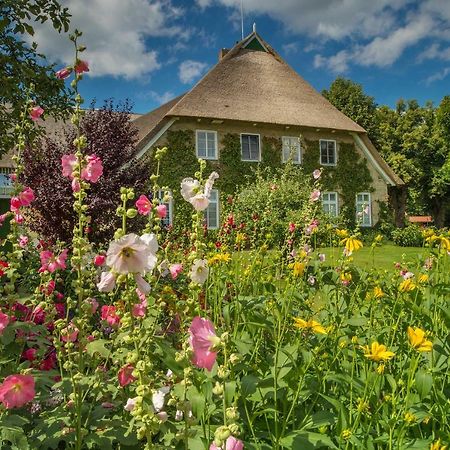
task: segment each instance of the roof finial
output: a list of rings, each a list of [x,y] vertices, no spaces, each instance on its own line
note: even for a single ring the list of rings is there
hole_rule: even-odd
[[[243,0],[241,0],[240,6],[241,20],[241,38],[243,41],[244,37],[244,21],[243,4]]]
[[[254,21],[253,26],[253,33],[256,33],[256,24]]]

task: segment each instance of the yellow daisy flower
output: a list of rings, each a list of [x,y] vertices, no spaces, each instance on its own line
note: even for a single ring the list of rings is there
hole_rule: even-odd
[[[352,236],[346,238],[341,241],[341,245],[344,245],[348,253],[351,253],[360,249],[363,247],[363,242]]]
[[[321,334],[327,334],[327,332],[323,326],[319,323],[316,321],[311,319],[307,321],[304,320],[300,318],[294,318],[294,325],[296,328],[303,329],[310,329],[315,332]]]
[[[294,277],[295,276],[298,277],[303,275],[306,267],[306,264],[302,262],[297,261],[289,265],[290,268],[292,268]]]
[[[378,362],[382,361],[386,361],[390,359],[395,356],[395,353],[388,351],[386,346],[375,341],[370,346],[365,346],[364,349],[365,351],[364,356],[371,360]]]
[[[432,342],[426,339],[426,335],[425,331],[420,328],[416,328],[408,327],[407,333],[410,345],[420,352],[431,352],[433,346]]]
[[[440,439],[438,439],[438,440],[432,443],[430,447],[430,450],[447,450],[447,445],[444,445],[442,444]]]
[[[374,298],[378,299],[384,297],[385,295],[381,288],[379,286],[375,286],[373,292],[373,294]]]
[[[415,289],[416,287],[415,283],[413,282],[411,278],[409,278],[402,281],[399,286],[399,291],[402,292],[409,292]]]

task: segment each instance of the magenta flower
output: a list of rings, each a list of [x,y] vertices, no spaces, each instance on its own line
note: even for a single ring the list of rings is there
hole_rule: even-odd
[[[35,200],[35,196],[34,192],[31,188],[27,187],[19,194],[19,199],[21,203],[21,206],[28,206]]]
[[[172,279],[174,279],[175,280],[182,271],[183,269],[183,265],[178,263],[177,264],[173,264],[169,266],[169,270],[171,274]]]
[[[71,74],[72,70],[72,69],[67,67],[57,71],[55,74],[56,78],[61,79],[65,79]]]
[[[116,311],[116,307],[114,306],[103,305],[101,309],[101,319],[105,321],[112,327],[117,326],[120,322],[120,318],[117,314]]]
[[[19,209],[22,205],[20,199],[17,197],[12,197],[10,200],[10,210],[13,212],[18,212]]]
[[[126,386],[136,380],[136,377],[133,376],[132,373],[134,369],[134,366],[130,364],[127,364],[120,369],[118,373],[118,378],[120,386],[122,387]]]
[[[95,155],[86,156],[87,166],[82,169],[81,176],[82,179],[95,183],[97,182],[100,177],[103,173],[103,168],[101,159]]]
[[[0,310],[0,337],[3,333],[3,332],[8,325],[10,320],[8,315],[3,313]]]
[[[320,190],[316,189],[314,189],[311,194],[310,197],[310,201],[314,202],[320,199],[321,194]]]
[[[106,255],[103,255],[99,254],[94,257],[93,262],[95,266],[100,266],[104,265],[104,264],[106,260]]]
[[[295,231],[296,227],[295,223],[290,222],[289,225],[289,232],[292,233]]]
[[[220,338],[218,338],[215,332],[214,326],[210,320],[196,316],[193,320],[189,329],[190,337],[189,341],[194,354],[192,360],[193,364],[200,368],[205,368],[209,371],[211,371],[217,356],[217,352],[213,351],[214,347],[220,344]]]
[[[167,213],[167,206],[163,204],[162,205],[158,205],[155,209],[156,209],[156,213],[159,218],[162,219],[166,217]]]
[[[16,375],[11,375],[5,378],[3,382],[0,386],[0,401],[8,410],[16,407],[20,407],[31,401],[35,396],[35,383],[34,378],[30,375],[14,374]]]
[[[37,121],[44,112],[44,109],[39,106],[36,106],[32,108],[30,112],[30,117],[32,121]]]
[[[41,266],[38,272],[50,271],[48,272],[52,273],[59,269],[66,270],[66,262],[68,253],[68,249],[64,249],[57,257],[50,250],[45,250],[40,253]]]
[[[21,248],[25,248],[28,244],[29,240],[28,236],[24,235],[20,235],[19,240],[19,245]]]
[[[88,62],[87,62],[83,60],[77,60],[74,69],[76,73],[77,74],[81,74],[85,72],[89,72],[89,67]]]
[[[144,215],[148,215],[150,212],[152,208],[152,204],[149,199],[145,195],[141,195],[135,204],[139,214]]]

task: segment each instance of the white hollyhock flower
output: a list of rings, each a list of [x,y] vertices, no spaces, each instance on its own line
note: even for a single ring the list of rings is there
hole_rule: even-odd
[[[149,283],[139,274],[136,274],[135,276],[135,280],[138,288],[143,294],[147,294],[151,291],[151,287]]]
[[[198,180],[196,180],[192,178],[184,178],[181,183],[181,194],[183,198],[187,201],[190,201],[190,198],[194,196],[198,191],[200,185]]]
[[[99,283],[97,283],[97,287],[100,292],[111,292],[115,287],[116,282],[115,277],[112,272],[103,272],[102,271],[101,276]]]
[[[207,279],[209,274],[209,269],[207,265],[207,261],[205,260],[195,259],[197,260],[194,260],[193,264],[189,273],[190,279],[194,282],[202,285]]]
[[[192,204],[196,211],[202,211],[206,209],[209,204],[209,200],[213,186],[215,181],[220,176],[216,172],[212,172],[205,183],[204,190],[202,191],[199,181],[192,178],[185,178],[181,183],[181,193],[184,199]]]
[[[165,397],[170,390],[170,386],[164,386],[159,389],[153,393],[152,398],[152,403],[154,408],[156,412],[160,412],[164,406],[165,398]]]
[[[209,198],[214,184],[215,180],[219,178],[219,176],[217,172],[212,172],[205,183],[204,194]]]
[[[125,410],[129,412],[133,411],[136,405],[136,402],[137,398],[129,398],[127,401],[126,405],[124,407]]]
[[[144,239],[133,233],[131,233],[115,241],[111,242],[107,252],[106,264],[114,270],[114,272],[121,274],[136,273],[143,273],[152,270],[156,264],[157,258],[155,254],[155,247],[157,251],[157,245],[156,238],[153,238],[152,235],[144,235]]]
[[[194,196],[190,198],[189,202],[191,203],[196,211],[204,211],[209,205],[209,198],[204,194],[199,193]]]

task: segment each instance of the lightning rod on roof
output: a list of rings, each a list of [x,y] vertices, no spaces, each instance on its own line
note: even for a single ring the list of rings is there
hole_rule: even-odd
[[[253,23],[253,33],[256,33],[256,23]]]
[[[243,41],[244,37],[244,26],[243,9],[243,0],[241,0],[240,4],[241,20],[241,38]]]

